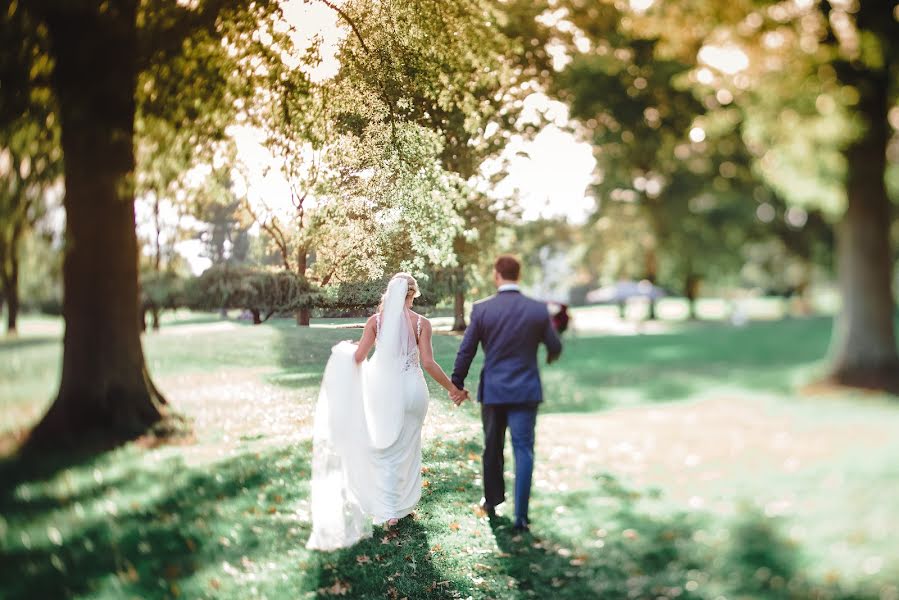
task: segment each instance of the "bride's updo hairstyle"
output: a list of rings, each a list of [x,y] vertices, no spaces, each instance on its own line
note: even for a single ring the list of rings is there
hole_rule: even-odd
[[[408,289],[406,298],[416,298],[422,296],[416,280],[410,273],[401,272],[394,275],[391,279],[391,281],[402,278],[407,280],[408,284]],[[378,310],[380,313],[383,309],[384,303],[387,294],[386,290],[382,295],[380,304]]]

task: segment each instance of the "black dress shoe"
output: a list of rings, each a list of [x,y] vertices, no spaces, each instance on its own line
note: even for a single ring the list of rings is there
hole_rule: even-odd
[[[495,506],[492,505],[485,502],[481,502],[479,506],[484,511],[488,518],[493,519],[497,517]]]
[[[528,524],[519,522],[513,525],[513,530],[516,534],[529,533],[529,528]]]

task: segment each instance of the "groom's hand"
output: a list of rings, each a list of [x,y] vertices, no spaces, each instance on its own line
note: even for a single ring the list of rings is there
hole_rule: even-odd
[[[455,405],[458,406],[469,396],[468,391],[464,389],[460,389],[456,388],[456,389],[450,391],[449,393],[450,397]]]

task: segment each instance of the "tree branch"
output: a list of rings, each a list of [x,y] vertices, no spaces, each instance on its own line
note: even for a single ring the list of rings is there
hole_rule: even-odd
[[[321,2],[334,11],[348,24],[354,33],[363,49],[366,53],[371,54],[370,50],[365,42],[360,30],[354,21],[346,12],[329,0],[320,0]]]

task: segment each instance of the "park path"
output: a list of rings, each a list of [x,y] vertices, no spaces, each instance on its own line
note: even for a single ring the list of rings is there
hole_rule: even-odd
[[[833,461],[846,460],[872,450],[896,444],[890,423],[861,418],[851,424],[825,413],[813,420],[790,405],[783,406],[783,398],[713,396],[691,402],[625,408],[590,414],[542,414],[538,422],[538,464],[535,476],[537,488],[563,491],[577,489],[587,483],[591,474],[608,472],[626,479],[639,488],[662,487],[667,495],[693,508],[732,513],[740,488],[781,476],[787,478],[818,477]],[[800,511],[802,498],[772,497],[766,499],[765,512],[772,516]],[[843,484],[838,478],[822,478],[822,492]],[[795,402],[822,402],[820,398],[799,399]]]
[[[713,395],[695,401],[623,408],[595,413],[562,414],[546,412],[538,419],[535,489],[564,492],[590,486],[595,475],[609,473],[622,478],[637,488],[660,487],[670,497],[691,508],[733,512],[739,487],[773,477],[799,477],[849,455],[893,443],[889,424],[866,418],[850,424],[826,416],[813,421],[774,398]],[[173,404],[192,417],[199,444],[188,455],[193,460],[212,460],[229,456],[248,441],[257,447],[281,446],[300,443],[310,439],[317,388],[316,381],[294,389],[265,381],[277,372],[271,368],[233,369],[171,376],[157,382]],[[475,410],[460,415],[435,395],[423,435],[426,444],[435,440],[481,439]],[[800,508],[796,498],[768,497],[766,509],[773,514],[786,514]],[[824,487],[841,483],[825,480]],[[796,402],[813,402],[817,399],[800,399]]]

